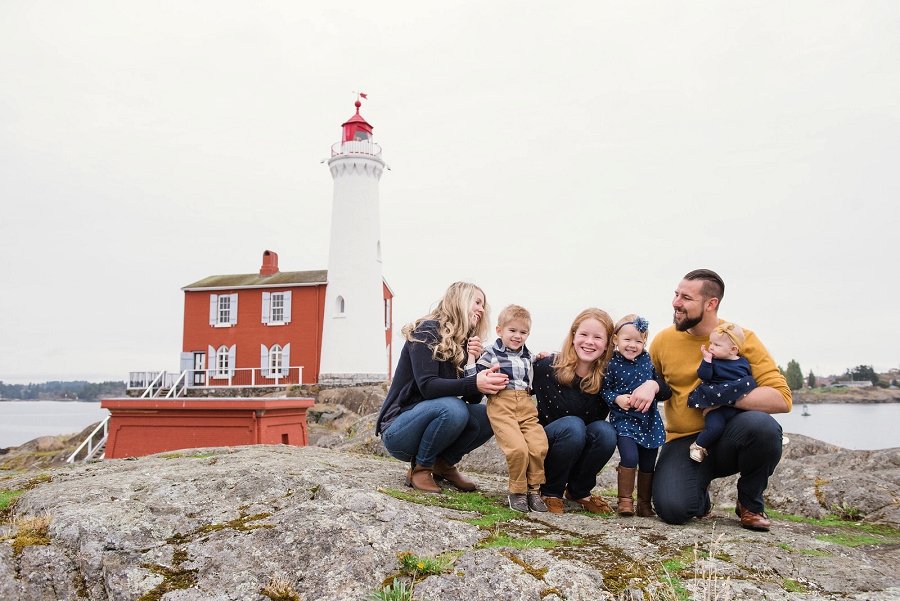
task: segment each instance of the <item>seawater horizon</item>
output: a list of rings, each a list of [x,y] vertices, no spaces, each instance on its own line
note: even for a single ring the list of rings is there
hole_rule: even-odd
[[[101,421],[109,415],[108,410],[100,408],[100,401],[32,401],[6,400],[0,403],[0,448],[16,447],[42,436],[72,435],[78,433],[88,426]]]
[[[862,404],[809,404],[809,416],[802,415],[802,404],[797,403],[791,413],[772,416],[781,424],[786,435],[799,434],[849,449],[860,450],[873,450],[900,447],[900,438],[896,435],[893,426],[900,418],[900,403]],[[79,432],[88,426],[103,420],[109,413],[106,409],[102,409],[99,402],[31,401],[0,401],[0,448],[19,446],[41,436],[71,435]]]

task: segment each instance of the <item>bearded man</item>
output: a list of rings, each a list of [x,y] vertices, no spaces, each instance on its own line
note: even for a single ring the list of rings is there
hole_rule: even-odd
[[[719,319],[717,312],[724,294],[724,281],[712,270],[700,269],[686,274],[677,287],[673,301],[674,324],[655,336],[649,350],[655,368],[672,389],[672,396],[666,403],[664,413],[667,439],[660,452],[653,484],[653,497],[655,509],[660,518],[671,524],[683,524],[695,517],[706,517],[711,509],[708,487],[712,480],[738,473],[736,512],[745,528],[767,532],[771,524],[765,512],[763,494],[782,453],[782,429],[770,414],[789,412],[792,406],[791,391],[770,354],[752,331],[742,325],[746,341],[740,354],[748,360],[758,386],[734,405],[743,411],[728,421],[721,439],[710,445],[705,461],[698,462],[690,458],[690,446],[704,427],[704,410],[687,406],[688,395],[701,383],[696,370],[703,359],[701,346],[709,344],[709,336],[724,320]]]

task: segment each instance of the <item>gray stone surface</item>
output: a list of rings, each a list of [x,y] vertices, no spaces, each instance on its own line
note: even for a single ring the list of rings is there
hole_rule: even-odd
[[[853,548],[819,540],[811,525],[777,520],[770,534],[745,531],[728,508],[715,511],[712,519],[671,527],[654,518],[599,517],[577,511],[577,505],[567,504],[565,515],[529,514],[485,530],[462,520],[475,514],[397,499],[384,491],[389,488],[410,491],[402,484],[406,465],[356,451],[278,445],[197,450],[50,470],[51,482],[35,483],[34,474],[10,477],[0,486],[9,489],[32,487],[19,498],[6,529],[11,535],[24,517],[49,517],[48,544],[27,546],[16,556],[10,543],[0,544],[0,599],[42,600],[53,599],[135,600],[150,593],[168,601],[268,600],[261,591],[276,578],[289,583],[304,601],[359,601],[399,573],[398,553],[407,551],[423,557],[452,552],[456,558],[450,570],[415,583],[416,598],[432,601],[662,599],[664,564],[695,599],[714,587],[728,587],[731,598],[757,600],[900,599],[894,550]],[[480,548],[479,542],[501,529],[513,537],[550,539],[562,543],[558,548]],[[481,490],[500,507],[507,484],[504,474],[472,473]],[[844,462],[824,453],[784,462],[813,462],[808,472],[826,474],[833,483],[840,479],[825,469],[842,469]],[[352,432],[343,433],[343,444],[360,449],[372,444],[358,423]],[[488,447],[466,459],[496,469],[495,453]],[[852,465],[887,464],[893,455],[886,453]],[[803,589],[803,594],[788,591],[788,580]],[[823,486],[826,496],[846,489]]]

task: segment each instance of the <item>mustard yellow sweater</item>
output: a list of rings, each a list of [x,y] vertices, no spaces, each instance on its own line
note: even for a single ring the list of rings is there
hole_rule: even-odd
[[[653,362],[657,370],[672,389],[672,395],[665,405],[664,417],[668,441],[698,433],[704,428],[704,420],[701,409],[689,408],[686,403],[690,392],[701,383],[696,371],[703,358],[700,345],[709,345],[709,336],[694,336],[684,332],[678,332],[673,325],[655,335],[649,350]],[[745,337],[745,343],[741,355],[747,359],[751,366],[753,376],[760,387],[773,387],[781,393],[790,411],[792,404],[792,396],[786,382],[766,348],[753,332],[742,327]]]

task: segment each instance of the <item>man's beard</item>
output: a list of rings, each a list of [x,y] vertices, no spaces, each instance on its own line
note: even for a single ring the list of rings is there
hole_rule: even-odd
[[[673,316],[673,322],[675,326],[677,331],[684,332],[698,325],[702,320],[702,316],[693,318],[689,317],[685,314],[684,318],[680,323],[677,319],[677,312]]]

